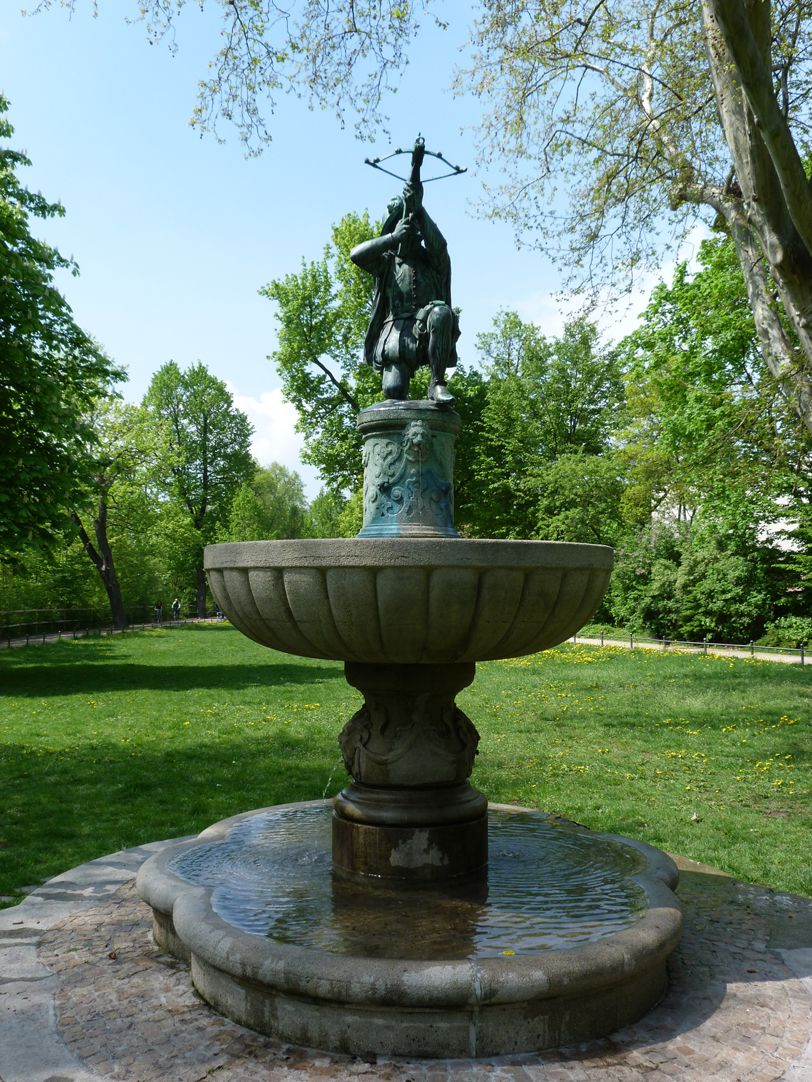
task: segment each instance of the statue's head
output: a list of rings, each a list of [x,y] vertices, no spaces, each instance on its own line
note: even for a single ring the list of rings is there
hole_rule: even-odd
[[[398,222],[403,216],[405,207],[403,199],[400,195],[396,195],[387,203],[387,215],[381,231],[381,236],[393,231]]]

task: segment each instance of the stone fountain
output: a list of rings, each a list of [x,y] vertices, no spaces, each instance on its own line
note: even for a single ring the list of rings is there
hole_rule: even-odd
[[[474,679],[476,662],[527,655],[558,645],[576,633],[598,607],[611,575],[613,551],[602,545],[459,539],[453,524],[453,452],[460,423],[444,380],[457,332],[447,287],[445,243],[421,205],[419,140],[399,213],[392,208],[382,236],[353,252],[354,261],[379,275],[379,303],[397,307],[398,295],[382,278],[415,270],[414,251],[439,255],[440,273],[429,284],[434,298],[410,323],[387,312],[369,328],[367,359],[382,372],[386,400],[360,412],[358,424],[364,439],[364,526],[355,539],[250,542],[210,546],[205,552],[209,581],[218,605],[242,633],[269,648],[303,656],[344,661],[346,679],[364,698],[338,739],[350,782],[334,801],[317,801],[250,811],[214,825],[193,840],[169,846],[142,867],[137,889],[152,908],[155,940],[190,965],[192,981],[205,1000],[239,1023],[302,1045],[350,1053],[458,1057],[538,1050],[604,1035],[642,1016],[665,993],[667,959],[679,940],[682,914],[673,892],[677,870],[667,855],[639,841],[596,833],[539,811],[492,805],[469,782],[480,738],[455,699]],[[418,362],[431,365],[432,381],[426,401],[407,399],[409,376]],[[403,346],[380,345],[393,323],[421,347],[408,364]],[[420,240],[408,237],[407,214]]]

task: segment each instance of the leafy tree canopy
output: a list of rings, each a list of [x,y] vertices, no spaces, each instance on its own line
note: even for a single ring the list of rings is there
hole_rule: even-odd
[[[70,308],[56,287],[53,276],[60,270],[78,271],[74,263],[31,234],[32,218],[46,219],[64,214],[62,207],[26,190],[18,178],[17,169],[31,164],[24,154],[4,144],[0,145],[0,478],[0,559],[12,559],[22,544],[47,545],[67,522],[67,516],[81,495],[83,486],[93,475],[93,458],[88,452],[96,437],[88,420],[95,401],[125,376],[75,322]],[[0,96],[0,140],[10,140],[14,130],[6,117],[8,102]]]
[[[245,414],[234,407],[232,396],[223,382],[212,376],[200,361],[183,372],[174,361],[169,361],[156,372],[144,400],[144,406],[155,425],[164,431],[168,450],[159,484],[164,498],[171,503],[188,526],[187,532],[194,542],[194,561],[197,573],[197,603],[200,616],[205,612],[205,578],[203,570],[203,547],[216,539],[219,531],[225,527],[236,491],[254,475],[256,467],[250,453],[251,426]]]
[[[232,502],[227,528],[221,538],[225,541],[240,541],[294,538],[305,536],[307,531],[307,505],[301,479],[298,474],[277,463],[272,463],[268,468],[259,468],[250,481],[243,483],[237,491]]]
[[[617,427],[623,400],[623,377],[614,351],[601,348],[595,326],[584,320],[569,322],[560,338],[546,338],[535,325],[522,321],[515,312],[503,312],[495,318],[493,330],[478,337],[477,344],[482,358],[486,385],[475,474],[481,488],[478,533],[493,536],[539,536],[540,525],[558,514],[551,500],[561,487],[551,483],[551,464],[563,456],[599,456],[610,449],[612,431]],[[538,505],[541,494],[546,492],[544,513]],[[575,500],[585,498],[585,488],[580,495],[570,494]]]
[[[608,607],[618,624],[660,637],[700,641],[706,636],[717,641],[746,642],[760,635],[782,601],[783,583],[776,583],[769,570],[775,559],[774,550],[758,541],[756,530],[727,531],[719,521],[706,520],[702,525],[665,521],[654,524],[621,546],[608,597]]]
[[[118,556],[121,543],[125,546],[135,538],[142,537],[151,517],[151,509],[147,493],[150,476],[161,456],[160,432],[149,424],[144,409],[109,398],[98,401],[90,419],[96,439],[93,455],[94,473],[85,498],[72,509],[71,516],[86,554],[95,568],[107,594],[113,626],[126,626],[127,617],[118,569]]]
[[[487,210],[515,220],[520,237],[557,255],[583,285],[598,286],[606,277],[629,280],[639,266],[660,258],[664,231],[681,235],[699,207],[730,231],[744,275],[764,359],[805,425],[812,431],[812,195],[803,164],[809,151],[812,38],[812,11],[804,0],[479,0],[471,33],[473,59],[457,84],[478,96],[484,106],[480,132],[483,156],[507,174],[506,186],[488,196]],[[220,117],[234,122],[250,147],[269,138],[264,119],[281,90],[291,89],[318,105],[353,114],[363,132],[380,123],[382,98],[394,84],[422,24],[444,18],[445,7],[435,0],[410,5],[397,0],[340,4],[311,0],[284,10],[274,0],[208,1],[221,20],[222,45],[202,86],[194,122],[215,130]],[[188,0],[136,0],[152,40],[173,34],[175,19]],[[78,0],[60,0],[71,9]]]
[[[631,482],[625,497],[630,518],[645,522],[652,512],[685,512],[689,518],[700,507],[722,515],[727,520],[768,521],[782,511],[777,502],[808,481],[812,468],[812,440],[780,394],[777,382],[759,363],[758,338],[748,304],[745,284],[731,240],[723,236],[702,243],[699,254],[700,269],[692,276],[684,263],[677,267],[672,282],[655,287],[638,329],[620,346],[627,372],[629,422],[621,437]]]
[[[329,487],[338,492],[352,490],[360,480],[360,440],[354,422],[359,409],[379,399],[379,378],[360,361],[362,344],[371,313],[373,280],[350,261],[349,252],[357,244],[376,234],[376,228],[366,214],[347,214],[333,227],[331,240],[318,260],[302,261],[301,269],[269,283],[259,292],[276,303],[279,347],[270,358],[279,372],[285,396],[298,411],[297,429],[304,437],[303,459],[317,466]]]

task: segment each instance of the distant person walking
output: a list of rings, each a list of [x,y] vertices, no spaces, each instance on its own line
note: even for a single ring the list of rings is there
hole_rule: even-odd
[[[173,621],[178,621],[180,613],[181,604],[180,603],[179,598],[176,597],[173,601],[171,606],[172,610],[172,615]]]
[[[157,600],[154,607],[155,613],[155,618],[157,623],[162,623],[163,617],[163,604],[161,600]]]

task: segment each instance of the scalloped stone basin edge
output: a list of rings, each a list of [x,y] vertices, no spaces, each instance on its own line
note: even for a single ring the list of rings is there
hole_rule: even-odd
[[[249,812],[211,826],[195,840],[168,847],[144,864],[136,881],[140,896],[153,908],[155,940],[169,953],[190,962],[193,983],[201,995],[220,1012],[245,1026],[298,1044],[356,1054],[412,1055],[433,1057],[484,1056],[550,1048],[602,1036],[638,1019],[662,997],[666,988],[666,960],[679,941],[683,916],[673,892],[678,870],[668,856],[644,843],[611,835],[592,835],[633,848],[642,858],[642,871],[631,877],[644,890],[648,905],[634,925],[592,942],[508,958],[418,961],[332,954],[241,931],[218,916],[211,907],[211,888],[191,884],[168,869],[171,861],[194,845],[225,839],[234,825],[259,812]],[[326,801],[280,806],[288,809],[309,808]],[[496,805],[495,810],[528,814],[527,810]],[[543,878],[543,854],[539,854],[539,879]]]
[[[242,542],[207,546],[204,562],[211,589],[222,610],[242,633],[267,647],[300,656],[372,663],[434,664],[470,662],[518,656],[550,648],[570,638],[594,613],[606,590],[613,565],[614,553],[608,546],[554,542],[449,539],[343,539]]]

